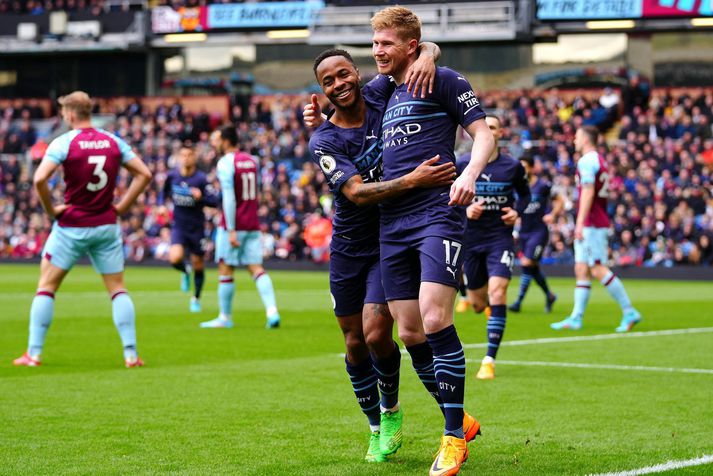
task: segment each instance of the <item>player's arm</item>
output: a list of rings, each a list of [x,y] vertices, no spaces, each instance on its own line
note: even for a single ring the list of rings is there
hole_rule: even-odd
[[[525,210],[531,201],[531,193],[525,170],[519,163],[516,170],[516,176],[513,184],[517,195],[517,199],[514,208],[504,207],[503,210],[505,212],[502,218],[505,223],[510,226],[513,226],[519,217],[523,215]]]
[[[424,42],[419,44],[419,55],[417,60],[408,68],[405,78],[405,82],[407,86],[407,92],[412,92],[413,97],[418,97],[419,90],[421,94],[421,98],[425,98],[427,93],[432,94],[435,80],[436,62],[440,59],[441,51],[437,44],[430,42]]]
[[[585,221],[591,210],[594,199],[595,191],[595,187],[593,183],[581,184],[581,194],[579,200],[579,208],[577,214],[575,229],[575,239],[579,240],[583,240],[583,230]]]
[[[218,164],[217,172],[222,194],[222,205],[226,228],[229,234],[229,239],[231,246],[236,247],[240,245],[237,239],[236,224],[237,203],[235,195],[234,182],[234,178],[235,170],[231,161],[221,159]]]
[[[551,212],[543,216],[543,222],[546,224],[551,224],[561,215],[564,210],[564,201],[563,197],[559,194],[555,194],[552,199],[552,207]]]
[[[466,132],[470,135],[473,141],[470,160],[461,174],[455,181],[451,188],[449,205],[466,205],[471,203],[475,195],[475,181],[487,164],[488,159],[496,145],[494,138],[484,119],[479,119],[472,122],[465,127]]]
[[[353,175],[342,187],[341,192],[351,201],[360,206],[375,204],[385,200],[393,198],[413,188],[441,186],[451,184],[455,177],[455,166],[450,162],[438,165],[439,155],[425,161],[407,175],[389,181],[369,183],[364,183],[361,175]]]
[[[51,192],[49,188],[48,182],[59,166],[59,164],[51,160],[44,159],[40,164],[36,170],[33,179],[33,183],[38,195],[40,201],[43,208],[51,219],[53,220],[65,210],[68,208],[69,204],[64,204],[56,206],[53,206],[51,196]]]
[[[206,181],[201,187],[202,193],[202,204],[209,207],[215,208],[219,206],[221,199],[219,192],[212,185]]]
[[[126,193],[114,207],[119,215],[124,215],[134,203],[138,197],[148,186],[152,178],[152,174],[148,168],[138,156],[132,156],[134,157],[122,164],[129,172],[132,176],[132,181]]]

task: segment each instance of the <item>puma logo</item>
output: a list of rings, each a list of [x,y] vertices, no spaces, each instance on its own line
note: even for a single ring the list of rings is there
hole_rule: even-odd
[[[367,135],[366,138],[366,140],[375,139],[378,137],[374,134],[374,130],[372,129],[371,131],[371,135]]]
[[[457,76],[457,80],[460,80],[465,81],[467,80],[463,77],[459,76]]]
[[[483,177],[486,181],[490,182],[491,181],[492,173],[491,174],[487,174],[481,173],[481,177]]]
[[[450,273],[452,274],[454,281],[456,278],[456,270],[451,268],[447,266],[446,265],[446,270]]]

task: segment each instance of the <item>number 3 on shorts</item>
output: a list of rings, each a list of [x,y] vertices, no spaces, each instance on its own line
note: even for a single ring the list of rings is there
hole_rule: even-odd
[[[95,165],[95,168],[93,172],[94,176],[98,177],[99,181],[96,183],[89,182],[87,185],[86,189],[92,192],[96,192],[102,189],[107,185],[108,181],[108,176],[104,170],[104,166],[106,162],[107,157],[102,155],[88,156],[88,162]]]

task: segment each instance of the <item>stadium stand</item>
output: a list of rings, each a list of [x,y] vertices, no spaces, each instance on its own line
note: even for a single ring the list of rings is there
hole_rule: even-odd
[[[544,255],[544,263],[568,264],[572,262],[574,173],[572,138],[577,125],[592,124],[607,132],[600,148],[614,172],[611,182],[610,214],[613,218],[612,260],[622,266],[713,265],[713,204],[711,200],[713,161],[713,90],[691,89],[623,92],[606,89],[577,91],[497,91],[484,94],[485,107],[504,118],[505,136],[503,144],[513,156],[520,157],[528,148],[552,179],[555,190],[567,198],[567,213],[552,226],[550,243]],[[208,143],[209,133],[226,119],[236,121],[242,146],[261,159],[264,198],[260,210],[266,256],[278,259],[325,261],[330,229],[323,217],[330,217],[332,200],[323,176],[309,158],[307,148],[308,132],[302,124],[301,113],[306,95],[255,96],[245,110],[235,105],[228,116],[186,111],[178,100],[147,105],[138,100],[101,100],[100,118],[110,118],[103,127],[126,139],[139,151],[155,176],[151,188],[126,217],[121,218],[128,260],[166,259],[172,210],[165,204],[162,190],[167,171],[176,164],[172,155],[185,140],[193,143],[198,151],[199,165],[215,181],[214,170],[217,158]],[[57,133],[61,124],[40,101],[0,101],[0,197],[0,257],[36,257],[40,252],[50,225],[31,189],[30,163],[41,158],[48,139]],[[217,211],[208,209],[206,248],[211,255]],[[126,190],[128,176],[122,173],[118,191]]]

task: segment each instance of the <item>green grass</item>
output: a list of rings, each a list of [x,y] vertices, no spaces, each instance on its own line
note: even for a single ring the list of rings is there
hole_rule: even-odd
[[[139,349],[148,366],[131,370],[123,369],[119,340],[110,318],[110,304],[98,277],[86,267],[75,268],[57,296],[56,313],[40,368],[14,368],[9,362],[23,352],[27,337],[28,314],[39,267],[2,265],[0,269],[0,474],[209,474],[362,475],[425,474],[437,447],[442,421],[439,411],[419,383],[406,357],[403,361],[401,400],[406,413],[404,446],[389,464],[371,465],[361,462],[369,440],[366,422],[355,402],[339,354],[343,349],[342,336],[333,318],[325,273],[272,272],[284,325],[277,331],[265,330],[262,305],[246,272],[237,273],[236,328],[231,330],[199,330],[198,323],[216,316],[216,272],[210,270],[202,315],[188,314],[188,298],[178,290],[178,275],[171,269],[129,268],[126,279],[138,312]],[[471,457],[461,474],[480,475],[582,474],[625,470],[713,453],[713,375],[635,371],[499,365],[495,382],[475,381],[476,362],[468,368],[466,407],[482,421],[484,435],[471,445]],[[695,334],[503,347],[498,358],[504,361],[543,361],[713,369],[712,334]],[[626,282],[631,297],[646,318],[637,331],[713,326],[713,296],[711,283],[631,281]],[[570,311],[573,279],[551,279],[560,299],[552,316],[542,314],[542,293],[533,285],[521,314],[510,316],[505,340],[611,333],[619,320],[618,308],[596,284],[582,332],[556,333],[547,326]],[[456,317],[460,336],[465,343],[485,342],[485,319],[470,313]],[[713,465],[685,469],[681,474],[712,474]],[[468,359],[480,360],[484,349],[467,349]]]

